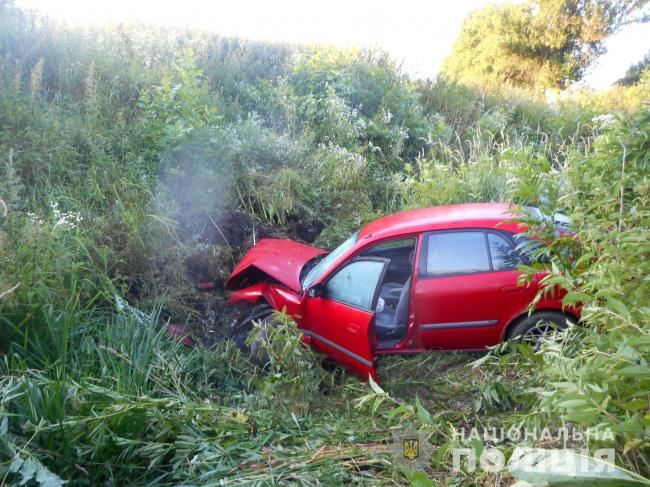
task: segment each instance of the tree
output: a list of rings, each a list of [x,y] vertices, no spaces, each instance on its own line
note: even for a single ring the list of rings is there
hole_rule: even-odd
[[[451,55],[444,62],[442,72],[445,76],[473,84],[502,83],[529,88],[564,88],[572,82],[582,78],[586,69],[594,59],[605,52],[604,40],[627,23],[650,21],[650,14],[643,12],[649,0],[529,0],[525,3],[511,3],[488,6],[471,14],[463,23],[459,37],[453,46]]]
[[[644,57],[638,62],[630,66],[626,72],[623,78],[619,79],[616,84],[624,86],[631,86],[639,83],[645,72],[650,71],[650,50]]]

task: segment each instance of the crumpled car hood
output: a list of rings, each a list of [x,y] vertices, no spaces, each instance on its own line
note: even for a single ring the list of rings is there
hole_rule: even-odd
[[[256,269],[266,274],[295,291],[300,291],[300,272],[305,263],[319,255],[327,253],[323,250],[293,241],[276,239],[262,239],[241,258],[226,282],[226,288],[231,289],[235,288],[240,278],[252,270]]]

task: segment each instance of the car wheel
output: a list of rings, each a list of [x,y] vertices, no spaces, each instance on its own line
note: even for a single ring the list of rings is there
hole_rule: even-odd
[[[267,352],[262,347],[263,343],[267,341],[267,329],[279,324],[273,317],[271,308],[265,306],[260,307],[255,307],[238,320],[239,322],[232,325],[231,339],[236,343],[238,347],[248,355],[252,363],[264,369],[269,365],[270,359]],[[247,343],[249,335],[258,321],[261,325],[261,329],[257,331],[251,342]]]
[[[257,305],[242,311],[237,316],[231,323],[229,327],[229,338],[235,342],[240,349],[247,349],[246,341],[248,336],[253,329],[253,323],[262,320],[271,315],[272,310],[268,305],[262,304],[264,305]]]
[[[575,323],[571,317],[560,312],[554,311],[540,311],[524,318],[513,326],[509,331],[507,335],[508,340],[518,340],[530,344],[536,350],[540,349],[542,342],[542,338],[551,339],[556,332],[566,329],[569,323]]]
[[[260,321],[261,329],[256,334],[250,343],[249,350],[251,361],[263,369],[266,369],[270,364],[270,358],[267,351],[263,348],[263,344],[268,341],[268,329],[278,325],[278,322],[271,316],[269,316]]]

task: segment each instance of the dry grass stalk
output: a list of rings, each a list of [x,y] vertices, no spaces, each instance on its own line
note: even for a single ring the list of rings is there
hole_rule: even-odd
[[[1,293],[0,294],[0,299],[2,299],[12,294],[20,285],[20,283],[18,283],[11,288]]]

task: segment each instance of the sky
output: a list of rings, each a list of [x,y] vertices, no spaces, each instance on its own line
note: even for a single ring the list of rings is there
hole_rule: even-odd
[[[17,6],[36,10],[56,19],[79,25],[89,24],[98,25],[136,20],[158,25],[197,28],[225,35],[261,40],[330,44],[342,47],[379,47],[386,50],[414,77],[431,77],[436,74],[458,35],[462,21],[471,11],[490,3],[500,3],[505,0],[391,0],[328,0],[324,2],[312,0],[46,0],[15,0]],[[628,67],[641,59],[650,48],[650,24],[631,26],[609,39],[606,45],[608,53],[601,57],[582,83],[595,89],[605,89],[622,76]]]

